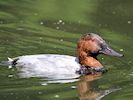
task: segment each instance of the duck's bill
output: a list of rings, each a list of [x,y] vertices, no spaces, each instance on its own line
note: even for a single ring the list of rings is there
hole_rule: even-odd
[[[121,54],[115,51],[109,47],[107,45],[107,47],[101,50],[100,53],[111,56],[122,57],[124,55],[122,54]]]

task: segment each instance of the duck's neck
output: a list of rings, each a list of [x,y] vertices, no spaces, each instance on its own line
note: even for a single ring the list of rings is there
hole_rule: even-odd
[[[103,67],[101,63],[97,60],[96,56],[98,55],[96,53],[95,55],[90,53],[90,50],[93,49],[93,45],[90,43],[93,43],[88,40],[90,38],[84,37],[80,39],[77,45],[77,57],[79,58],[79,62],[81,65],[82,66],[86,66],[96,68],[102,68]]]
[[[101,63],[98,61],[96,57],[91,56],[87,53],[85,51],[78,49],[77,51],[77,55],[79,59],[79,64],[80,62],[81,66],[91,67],[96,68],[102,68],[103,67]]]

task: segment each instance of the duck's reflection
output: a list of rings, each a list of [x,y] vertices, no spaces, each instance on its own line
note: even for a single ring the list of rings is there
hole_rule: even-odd
[[[99,100],[98,97],[99,94],[98,91],[94,91],[91,86],[92,81],[96,80],[100,78],[101,78],[101,74],[99,73],[100,74],[90,75],[86,75],[82,77],[81,78],[77,85],[77,88],[80,100]]]

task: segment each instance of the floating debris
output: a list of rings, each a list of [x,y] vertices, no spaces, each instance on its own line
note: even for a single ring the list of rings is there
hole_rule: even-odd
[[[53,24],[59,24],[57,25],[61,24],[64,25],[66,23],[62,21],[64,20],[60,20],[56,23]]]
[[[59,98],[59,95],[55,95],[54,97],[57,98]]]
[[[46,83],[42,83],[41,85],[45,86],[49,84]]]
[[[43,25],[44,23],[45,22],[40,22],[40,25]]]
[[[60,20],[56,23],[59,24],[60,24],[64,21]]]
[[[121,49],[120,49],[121,52],[125,50]]]
[[[103,56],[101,59],[104,60]]]
[[[78,87],[74,86],[71,86],[72,89],[76,89]]]
[[[13,77],[13,75],[9,74],[11,75],[8,75],[9,78]]]
[[[38,38],[41,40],[44,38],[40,37]]]
[[[62,25],[66,24],[64,23],[66,22],[62,22]]]
[[[8,66],[9,69],[13,68],[11,67],[13,66]]]
[[[133,22],[129,21],[128,20],[128,24],[131,24]]]
[[[61,39],[60,39],[61,42],[65,40]]]
[[[56,29],[59,29],[59,27],[56,27]]]
[[[62,23],[64,21],[60,20],[59,19],[59,23]]]

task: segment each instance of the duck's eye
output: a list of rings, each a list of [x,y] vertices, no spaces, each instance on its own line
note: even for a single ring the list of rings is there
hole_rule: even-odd
[[[101,44],[100,47],[99,51],[98,52],[100,53],[107,48],[107,45],[105,45]]]
[[[101,44],[101,49],[103,49],[107,48],[107,45],[105,45]]]

